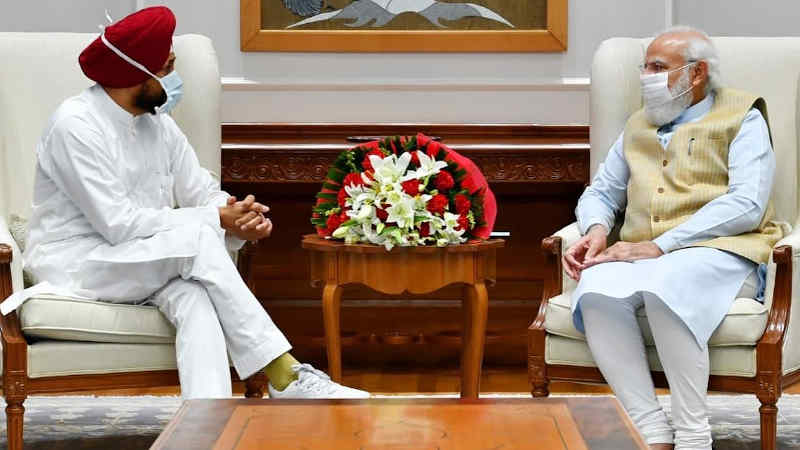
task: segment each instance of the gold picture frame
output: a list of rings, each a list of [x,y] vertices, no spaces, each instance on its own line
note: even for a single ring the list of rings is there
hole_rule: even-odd
[[[515,30],[310,30],[262,29],[262,0],[240,0],[240,38],[241,50],[248,52],[270,51],[277,52],[565,52],[567,46],[568,0],[547,0],[546,27],[539,29]]]

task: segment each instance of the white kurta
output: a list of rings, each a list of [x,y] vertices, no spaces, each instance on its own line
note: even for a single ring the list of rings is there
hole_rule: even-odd
[[[186,138],[170,116],[145,114],[134,117],[114,102],[98,84],[77,96],[66,100],[53,115],[39,144],[33,211],[24,259],[26,268],[38,282],[45,282],[105,301],[124,303],[151,303],[157,306],[177,328],[176,350],[183,395],[188,398],[230,396],[230,373],[228,367],[228,352],[239,375],[245,379],[291,347],[239,276],[227,250],[240,248],[244,241],[226,235],[220,224],[218,207],[224,205],[230,195],[220,190],[218,182],[201,165]]]
[[[80,278],[67,276],[84,261],[74,255],[88,255],[97,245],[108,244],[115,245],[189,223],[204,223],[219,228],[218,207],[225,204],[229,195],[219,189],[219,183],[199,164],[194,151],[172,118],[167,115],[131,115],[116,104],[98,84],[77,96],[66,100],[50,119],[37,150],[38,163],[34,189],[33,209],[24,257],[26,269],[38,280],[46,280],[57,285],[79,287]],[[169,242],[167,248],[142,249],[143,254],[128,254],[125,258],[156,261],[161,253],[173,254],[173,247],[183,247],[189,236],[181,242]],[[239,249],[244,241],[228,238],[230,249]]]

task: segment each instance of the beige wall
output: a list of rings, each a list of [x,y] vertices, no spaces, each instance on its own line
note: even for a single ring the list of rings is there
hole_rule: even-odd
[[[536,54],[350,54],[244,53],[239,50],[239,0],[29,0],[8,5],[0,16],[0,31],[73,31],[96,32],[98,24],[105,23],[103,9],[108,8],[115,19],[144,6],[167,4],[178,16],[178,33],[200,33],[213,38],[218,53],[224,85],[223,120],[232,121],[449,122],[588,123],[588,79],[592,54],[599,43],[611,36],[646,37],[672,23],[687,23],[706,28],[713,34],[731,35],[798,34],[794,21],[800,16],[800,3],[796,0],[772,0],[761,2],[743,0],[569,0],[569,50],[564,53]]]

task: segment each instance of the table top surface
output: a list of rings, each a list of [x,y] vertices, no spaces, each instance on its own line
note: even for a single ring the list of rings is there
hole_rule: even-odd
[[[499,448],[522,449],[644,449],[648,448],[616,400],[607,396],[531,399],[409,399],[319,400],[313,401],[251,399],[193,400],[185,402],[151,448],[160,450],[185,449],[246,450],[259,448],[392,449],[486,449]]]
[[[343,241],[325,238],[315,234],[303,235],[302,244],[302,248],[310,250],[329,252],[374,253],[398,253],[402,252],[421,253],[450,252],[480,252],[503,247],[505,245],[505,241],[501,239],[479,240],[470,241],[463,244],[453,245],[449,245],[444,247],[428,246],[419,246],[403,247],[397,246],[388,251],[382,246],[370,244],[345,244]]]

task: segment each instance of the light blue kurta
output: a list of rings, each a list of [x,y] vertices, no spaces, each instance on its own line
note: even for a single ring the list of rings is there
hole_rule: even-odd
[[[704,345],[726,314],[746,278],[757,268],[756,264],[740,256],[716,249],[690,246],[715,237],[737,235],[757,227],[767,207],[775,173],[775,159],[766,122],[757,108],[748,112],[738,133],[729,146],[729,192],[706,204],[684,223],[666,232],[653,241],[665,254],[658,258],[633,262],[617,262],[602,264],[584,270],[572,298],[573,323],[578,330],[583,331],[583,320],[579,306],[582,295],[590,291],[619,299],[639,292],[650,292],[660,297],[687,325],[700,345]],[[592,225],[601,224],[611,230],[618,215],[625,209],[627,202],[627,188],[630,171],[623,150],[623,135],[619,136],[592,182],[580,198],[576,211],[580,231],[583,235]],[[658,129],[658,135],[662,148],[666,149],[676,129],[682,124],[701,120],[713,107],[713,94],[685,110],[675,121]]]

